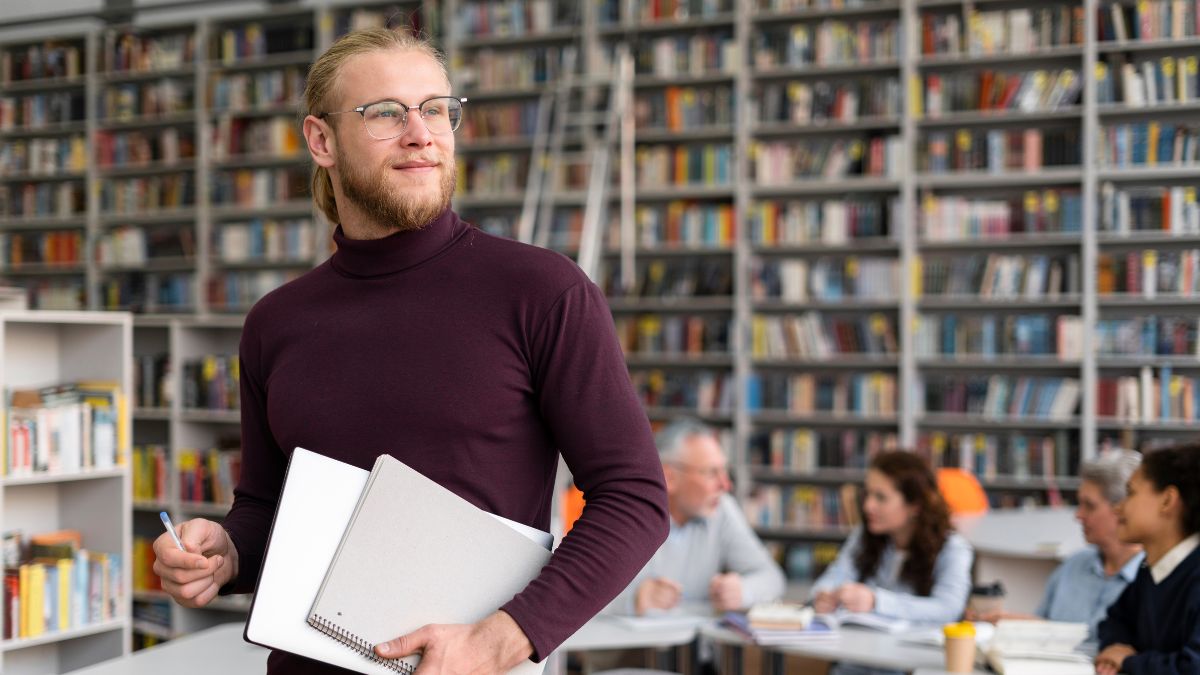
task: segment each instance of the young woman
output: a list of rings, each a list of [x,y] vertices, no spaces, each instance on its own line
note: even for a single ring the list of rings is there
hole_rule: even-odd
[[[951,528],[948,509],[938,491],[935,476],[921,457],[907,451],[880,452],[871,463],[866,476],[863,506],[863,525],[852,531],[836,559],[814,585],[813,607],[819,612],[831,612],[840,608],[853,612],[872,612],[884,617],[939,624],[959,620],[971,589],[970,569],[973,555],[970,545]],[[836,673],[874,672],[842,665]]]
[[[1123,541],[1142,544],[1145,551],[1145,561],[1136,578],[1109,609],[1106,618],[1099,626],[1100,651],[1095,660],[1098,675],[1113,675],[1117,673],[1167,675],[1200,674],[1200,501],[1200,445],[1193,444],[1160,450],[1147,454],[1129,482],[1127,497],[1118,505],[1119,535]]]

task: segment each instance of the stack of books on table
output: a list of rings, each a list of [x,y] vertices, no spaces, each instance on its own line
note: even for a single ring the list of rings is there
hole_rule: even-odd
[[[780,603],[755,605],[747,613],[727,612],[722,619],[723,626],[759,645],[778,645],[834,639],[838,636],[836,623],[825,621],[826,617],[815,614],[812,608],[794,604]]]
[[[994,635],[986,652],[988,663],[999,675],[1090,675],[1095,672],[1091,655],[1080,648],[1088,637],[1087,625],[1082,623],[1043,621],[1009,620],[998,622]]]

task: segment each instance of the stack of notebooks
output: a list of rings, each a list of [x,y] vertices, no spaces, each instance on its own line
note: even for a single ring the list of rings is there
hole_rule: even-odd
[[[419,658],[383,659],[373,653],[374,646],[413,631],[426,624],[475,622],[485,618],[523,589],[549,560],[551,535],[485,512],[390,456],[379,456],[371,473],[298,447],[291,458],[245,633],[247,641],[363,673],[412,675]],[[511,672],[525,675],[540,673],[543,665],[527,660]]]
[[[1083,623],[1044,621],[1010,620],[998,622],[994,635],[985,653],[989,665],[1000,675],[1090,675],[1095,672],[1092,655],[1086,652],[1088,633],[1087,625]]]
[[[747,613],[729,612],[722,617],[722,625],[758,645],[782,645],[836,639],[842,626],[849,626],[889,633],[901,633],[911,629],[911,624],[907,621],[891,619],[870,613],[855,613],[842,610],[827,614],[817,613],[812,607],[791,603],[767,603],[753,606]]]

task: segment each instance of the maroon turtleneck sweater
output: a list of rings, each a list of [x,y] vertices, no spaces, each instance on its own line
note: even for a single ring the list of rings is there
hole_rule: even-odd
[[[631,386],[604,297],[573,262],[559,254],[482,233],[448,211],[424,229],[375,240],[350,240],[339,229],[334,236],[339,249],[328,262],[264,297],[248,314],[241,340],[242,474],[225,526],[239,552],[240,570],[232,592],[254,590],[290,452],[299,446],[369,470],[378,454],[389,453],[481,508],[548,531],[558,453],[564,457],[587,500],[585,512],[536,579],[503,606],[533,642],[535,659],[542,659],[619,593],[658,548],[668,532],[665,488],[649,425]],[[269,673],[330,673],[346,671],[276,651],[269,659]]]

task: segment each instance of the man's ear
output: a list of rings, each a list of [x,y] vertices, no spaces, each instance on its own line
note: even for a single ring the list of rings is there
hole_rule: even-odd
[[[336,147],[336,137],[330,125],[325,121],[313,115],[307,115],[303,121],[303,131],[310,154],[317,165],[328,169],[335,165]]]

